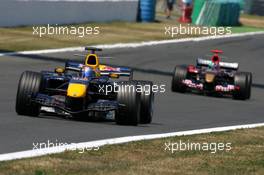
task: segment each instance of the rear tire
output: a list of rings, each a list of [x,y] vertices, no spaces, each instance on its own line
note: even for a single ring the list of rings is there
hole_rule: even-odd
[[[174,70],[171,89],[174,92],[179,92],[183,93],[186,92],[186,85],[185,85],[181,82],[185,79],[186,79],[188,71],[187,70],[187,66],[183,65],[184,66],[176,66]]]
[[[234,85],[239,87],[239,90],[235,90],[233,94],[233,98],[239,100],[245,100],[250,98],[251,91],[252,75],[250,73],[244,72],[239,72],[235,74],[234,81]]]
[[[152,90],[153,83],[150,81],[137,81],[137,85],[142,87],[139,88],[142,88],[142,91],[140,95],[140,123],[143,124],[147,124],[151,123],[153,114],[153,108],[154,98],[154,94]],[[148,91],[144,91],[145,89],[148,86],[149,89],[146,89]]]
[[[23,72],[20,78],[17,92],[16,101],[16,110],[17,114],[22,115],[34,116],[38,116],[40,112],[40,105],[36,103],[31,101],[31,97],[37,95],[41,89],[42,83],[42,74],[37,72],[36,72],[27,71]]]
[[[121,82],[119,85],[119,89],[117,95],[117,100],[119,104],[121,104],[117,112],[116,118],[116,123],[122,125],[134,125],[134,126],[138,125],[138,124],[140,120],[140,94],[136,92],[136,82],[132,82],[128,81],[129,82]],[[125,86],[129,86],[134,88],[129,88]]]

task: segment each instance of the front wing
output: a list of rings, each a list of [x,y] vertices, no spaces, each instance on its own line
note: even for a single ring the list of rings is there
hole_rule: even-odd
[[[88,105],[85,109],[78,111],[73,111],[70,109],[66,107],[65,102],[57,99],[55,97],[49,96],[45,94],[39,94],[34,98],[32,98],[32,101],[41,105],[42,106],[47,107],[51,107],[57,110],[54,111],[62,111],[65,113],[71,114],[71,115],[83,113],[94,112],[107,112],[111,111],[118,110],[120,106],[124,106],[116,101],[104,100],[98,100],[97,102],[88,104]]]

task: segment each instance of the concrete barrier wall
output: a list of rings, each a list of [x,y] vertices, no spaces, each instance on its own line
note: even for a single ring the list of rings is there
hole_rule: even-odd
[[[254,0],[252,3],[251,15],[252,14],[263,16],[264,16],[264,0]]]
[[[245,3],[245,8],[244,6],[245,13],[250,14],[264,16],[264,0],[246,0]]]
[[[95,22],[122,21],[136,21],[137,17],[138,5],[138,0],[5,0],[0,2],[0,26],[13,26],[30,25],[53,24],[70,24],[74,23]]]

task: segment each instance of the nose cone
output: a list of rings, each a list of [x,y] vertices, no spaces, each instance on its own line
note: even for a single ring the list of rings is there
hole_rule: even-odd
[[[215,74],[210,72],[209,72],[205,74],[205,81],[208,83],[213,83],[215,78]]]
[[[83,84],[71,83],[70,83],[67,90],[67,96],[70,97],[78,98],[85,97],[87,89],[87,86]]]

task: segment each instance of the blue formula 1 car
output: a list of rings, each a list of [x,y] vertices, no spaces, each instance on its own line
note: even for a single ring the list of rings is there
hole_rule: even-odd
[[[211,59],[212,60],[207,60],[199,58],[197,60],[196,65],[180,65],[175,67],[172,80],[172,84],[171,89],[175,92],[185,92],[189,90],[192,91],[201,92],[210,95],[231,96],[235,99],[242,100],[246,100],[250,98],[251,94],[252,74],[249,72],[242,72],[238,71],[239,65],[236,63],[222,62],[219,55],[223,52],[220,50],[211,50],[214,54]]]
[[[84,118],[101,118],[115,120],[117,124],[136,125],[140,123],[145,124],[151,123],[152,119],[153,111],[154,94],[151,87],[154,84],[150,81],[137,81],[132,79],[132,70],[124,67],[115,67],[104,65],[100,65],[98,56],[94,51],[101,51],[101,49],[95,48],[85,48],[89,51],[85,56],[85,61],[81,63],[77,62],[66,62],[65,67],[57,67],[54,72],[46,71],[39,72],[25,71],[21,76],[18,87],[16,102],[16,112],[20,115],[38,116],[42,112],[46,112],[73,117]],[[129,77],[129,80],[125,81],[117,80],[121,76]],[[147,89],[150,91],[145,91]]]

